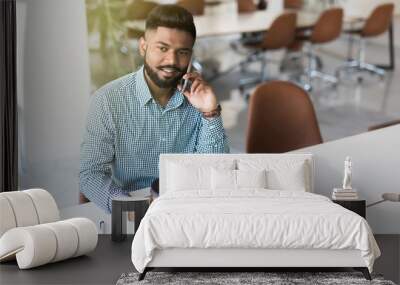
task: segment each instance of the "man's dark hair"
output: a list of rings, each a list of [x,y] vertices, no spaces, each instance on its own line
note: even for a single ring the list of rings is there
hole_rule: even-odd
[[[194,41],[196,38],[196,30],[192,14],[184,8],[177,5],[159,5],[152,10],[149,14],[146,20],[146,29],[156,29],[159,27],[164,27],[177,29],[188,32],[192,36]]]

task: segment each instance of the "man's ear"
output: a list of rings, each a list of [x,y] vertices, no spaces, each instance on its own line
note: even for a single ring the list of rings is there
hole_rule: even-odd
[[[144,57],[145,55],[145,54],[147,47],[147,43],[144,37],[141,37],[139,40],[139,51],[141,56]]]

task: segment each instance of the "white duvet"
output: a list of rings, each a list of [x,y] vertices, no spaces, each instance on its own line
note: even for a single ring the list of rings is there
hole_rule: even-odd
[[[303,249],[359,249],[367,267],[372,271],[374,260],[381,254],[367,222],[360,216],[339,206],[323,196],[305,192],[249,189],[231,192],[210,193],[194,191],[173,192],[164,194],[152,203],[141,223],[134,238],[132,246],[132,261],[136,269],[141,273],[152,258],[155,249],[176,248],[278,248]]]

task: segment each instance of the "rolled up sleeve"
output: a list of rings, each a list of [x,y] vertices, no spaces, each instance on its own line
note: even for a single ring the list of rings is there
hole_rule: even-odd
[[[209,120],[201,117],[200,124],[200,129],[196,149],[196,153],[229,153],[229,149],[228,142],[223,125],[221,116]]]

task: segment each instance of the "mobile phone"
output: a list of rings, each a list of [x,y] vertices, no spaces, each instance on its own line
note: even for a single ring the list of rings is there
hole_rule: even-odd
[[[190,91],[191,85],[191,81],[187,79],[184,79],[183,82],[182,88],[182,92],[189,91]],[[190,73],[192,69],[192,59],[191,57],[186,73]]]

